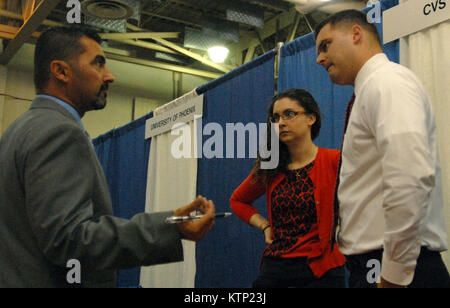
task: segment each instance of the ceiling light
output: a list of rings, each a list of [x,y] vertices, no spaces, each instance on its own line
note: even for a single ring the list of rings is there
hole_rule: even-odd
[[[216,46],[209,48],[208,51],[209,56],[213,62],[218,63],[223,63],[227,56],[229,52],[229,51],[226,47],[220,46]]]

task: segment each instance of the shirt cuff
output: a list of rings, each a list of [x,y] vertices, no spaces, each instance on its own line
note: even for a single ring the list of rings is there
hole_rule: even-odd
[[[409,265],[407,265],[390,260],[383,254],[382,266],[381,273],[381,277],[387,281],[391,283],[404,286],[408,286],[413,281],[415,271],[416,263]]]

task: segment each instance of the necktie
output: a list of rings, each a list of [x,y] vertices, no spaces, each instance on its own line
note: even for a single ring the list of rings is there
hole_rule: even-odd
[[[345,115],[344,130],[341,147],[341,153],[339,162],[336,182],[335,186],[334,205],[334,210],[333,225],[331,243],[331,250],[333,250],[334,245],[336,241],[336,231],[339,224],[339,207],[338,190],[340,179],[340,173],[342,161],[342,153],[343,143],[348,125],[350,116],[353,106],[355,99],[355,95],[354,92],[347,106]]]
[[[344,129],[344,136],[347,129],[348,124],[350,116],[353,106],[355,99],[355,94],[353,93],[351,98],[349,102],[348,103],[346,110],[345,118]],[[342,150],[342,145],[341,148]]]

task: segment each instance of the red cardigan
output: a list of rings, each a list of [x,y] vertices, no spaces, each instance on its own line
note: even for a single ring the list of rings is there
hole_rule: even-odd
[[[319,229],[319,235],[320,247],[322,254],[319,258],[309,259],[309,265],[316,277],[321,277],[330,269],[344,265],[345,261],[345,257],[339,251],[336,244],[332,252],[331,249],[331,242],[333,222],[333,213],[334,191],[337,175],[340,152],[336,150],[319,148],[315,161],[310,173],[310,177],[315,186],[314,195],[316,203],[317,216]],[[272,226],[271,207],[271,194],[274,189],[285,177],[284,173],[279,174],[266,185],[260,180],[253,180],[253,170],[245,181],[235,190],[231,197],[230,202],[231,207],[234,213],[243,220],[248,223],[251,217],[258,212],[251,204],[266,192],[266,196],[270,223]]]

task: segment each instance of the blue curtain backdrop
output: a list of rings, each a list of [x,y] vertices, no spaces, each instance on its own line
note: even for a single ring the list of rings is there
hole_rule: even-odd
[[[250,287],[257,274],[261,255],[265,245],[262,233],[234,216],[222,219],[216,219],[216,224],[212,231],[201,241],[196,245],[196,262],[197,266],[195,286],[205,288]],[[198,94],[204,93],[203,127],[210,122],[219,123],[223,130],[224,144],[223,154],[225,158],[225,148],[226,123],[256,123],[265,123],[267,108],[274,93],[274,52],[270,52],[216,80],[197,89]],[[256,159],[248,159],[202,158],[198,160],[197,193],[215,201],[216,212],[230,211],[229,199],[232,193],[249,174]],[[267,216],[265,195],[253,204],[263,215]],[[246,157],[248,157],[248,146],[249,138],[247,133],[246,142]],[[211,137],[204,135],[202,144]],[[236,140],[235,136],[234,148],[236,153]]]
[[[108,182],[112,200],[114,216],[129,219],[135,215],[145,211],[145,205],[148,161],[149,159],[150,139],[145,139],[145,123],[147,119],[153,117],[153,112],[120,128],[116,129],[104,134],[93,140],[94,147],[104,170]],[[133,268],[135,269],[121,270],[118,273],[117,287],[136,287],[139,285],[140,273],[140,268]]]
[[[278,93],[290,88],[303,88],[309,91],[314,97],[318,103],[321,110],[322,118],[322,126],[320,135],[315,141],[317,145],[328,148],[340,149],[342,137],[346,106],[353,92],[353,87],[349,86],[341,86],[332,84],[326,71],[321,66],[316,63],[317,55],[315,42],[313,32],[282,46],[281,53],[278,86]],[[398,40],[383,46],[383,49],[391,61],[399,63],[399,51]],[[398,4],[398,0],[381,0],[381,10],[383,11],[392,7]],[[376,25],[381,36],[382,36],[382,22]],[[368,12],[371,8],[367,8],[362,11]]]

